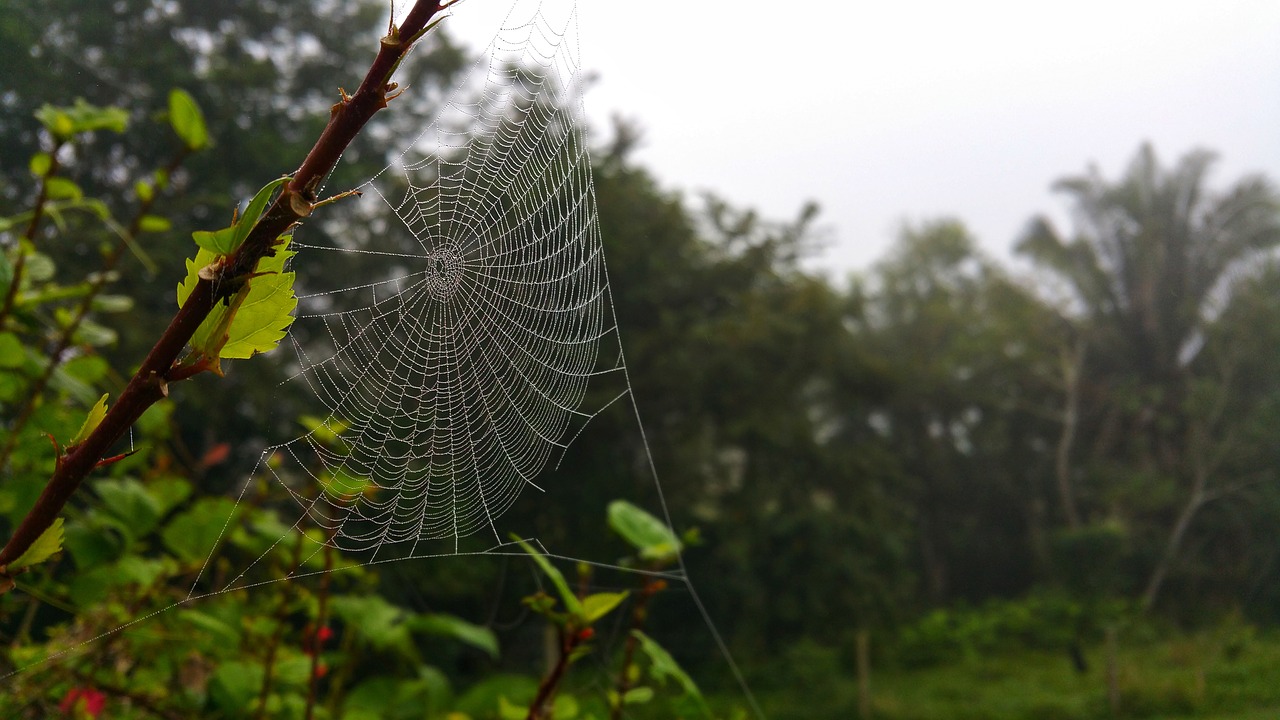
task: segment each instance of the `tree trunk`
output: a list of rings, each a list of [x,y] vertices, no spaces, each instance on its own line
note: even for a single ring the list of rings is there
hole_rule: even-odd
[[[1071,477],[1070,455],[1077,431],[1079,412],[1079,384],[1085,349],[1083,341],[1077,340],[1070,353],[1064,352],[1063,362],[1064,404],[1062,415],[1062,429],[1056,451],[1055,460],[1055,473],[1059,498],[1070,530],[1077,530],[1081,524]]]
[[[1206,479],[1204,474],[1197,471],[1192,491],[1169,536],[1163,554],[1152,571],[1142,597],[1142,608],[1145,612],[1153,607],[1168,573],[1176,558],[1193,519],[1207,499],[1205,488]]]

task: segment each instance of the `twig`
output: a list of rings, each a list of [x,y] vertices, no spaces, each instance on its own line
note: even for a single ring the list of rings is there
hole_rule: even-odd
[[[569,628],[561,629],[561,647],[555,664],[545,678],[541,681],[534,699],[530,705],[526,720],[539,720],[548,717],[545,713],[546,707],[554,695],[567,670],[573,652],[582,640],[582,634]]]
[[[60,140],[56,140],[50,154],[50,165],[41,178],[41,182],[30,220],[20,239],[32,241],[43,217],[48,198],[48,181],[59,169],[58,153],[64,142]],[[14,263],[10,285],[0,306],[0,328],[2,328],[15,303],[25,266],[26,253],[22,252],[20,240],[18,254]]]
[[[623,705],[623,697],[632,687],[629,671],[633,664],[635,652],[639,641],[634,631],[642,630],[648,617],[648,603],[653,596],[667,587],[666,580],[647,575],[633,609],[631,625],[625,645],[622,663],[616,683],[617,702],[612,705],[610,712],[610,720],[616,720],[621,717]]]
[[[31,417],[40,398],[56,370],[61,364],[63,355],[71,346],[74,334],[89,314],[93,301],[107,284],[112,271],[118,263],[125,250],[140,232],[143,219],[150,211],[156,201],[156,193],[142,201],[129,226],[120,236],[111,252],[104,259],[102,270],[91,280],[89,289],[84,296],[69,321],[63,328],[48,357],[48,361],[41,375],[32,386],[11,427],[9,436],[0,450],[0,469],[5,466],[17,442],[19,434]],[[171,176],[191,151],[184,145],[165,169],[166,176]]]
[[[418,0],[401,27],[380,40],[380,50],[356,93],[333,106],[328,124],[296,173],[256,225],[239,249],[216,266],[208,279],[202,277],[103,420],[85,441],[63,455],[43,492],[0,553],[0,578],[7,575],[7,565],[22,555],[51,524],[85,477],[145,410],[168,394],[169,371],[192,336],[217,303],[238,291],[263,257],[273,254],[278,237],[311,212],[315,192],[351,142],[375,113],[387,106],[387,96],[396,86],[389,82],[391,72],[412,47],[414,38],[440,9],[441,0]]]
[[[327,543],[324,549],[324,571],[321,577],[320,581],[317,617],[311,640],[311,665],[307,699],[304,716],[304,720],[312,720],[317,696],[319,679],[318,672],[321,647],[321,631],[327,625],[328,604],[330,593],[330,579],[333,566],[333,547]]]

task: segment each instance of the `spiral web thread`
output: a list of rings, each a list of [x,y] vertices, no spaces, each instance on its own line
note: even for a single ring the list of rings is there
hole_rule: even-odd
[[[501,30],[478,67],[484,79],[458,92],[439,116],[395,163],[360,188],[382,199],[400,221],[387,227],[385,246],[353,248],[296,244],[305,263],[342,263],[349,253],[375,257],[384,275],[353,286],[302,292],[293,336],[299,371],[288,382],[305,382],[327,412],[314,431],[266,450],[259,468],[290,488],[311,524],[325,530],[332,546],[375,558],[391,545],[398,556],[440,551],[440,540],[450,540],[456,553],[461,539],[479,533],[504,543],[495,521],[537,477],[550,460],[567,446],[567,437],[595,414],[579,409],[592,376],[621,370],[620,362],[600,364],[600,340],[615,331],[600,240],[589,158],[580,127],[579,69],[569,24],[556,28],[540,12],[529,21]],[[321,342],[298,342],[299,331]]]

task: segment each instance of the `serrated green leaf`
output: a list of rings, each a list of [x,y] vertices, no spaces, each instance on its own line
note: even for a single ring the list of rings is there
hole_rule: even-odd
[[[274,256],[263,258],[245,287],[227,303],[217,304],[193,336],[190,345],[209,358],[247,359],[254,354],[272,350],[284,336],[293,319],[292,313],[298,302],[293,292],[294,273],[283,271],[284,264],[294,253],[287,249],[289,237],[285,235]],[[187,261],[188,272],[177,292],[179,304],[184,304],[199,280],[198,274],[202,268],[213,262],[217,254],[202,247],[195,258]]]
[[[188,258],[186,262],[187,274],[177,287],[177,300],[180,307],[185,304],[187,299],[199,281],[199,272],[205,267],[213,263],[218,254],[213,251],[201,248],[194,258]]]
[[[140,219],[139,226],[140,232],[165,232],[171,229],[172,225],[170,221],[166,218],[154,215],[145,215]]]
[[[295,252],[286,249],[287,243],[279,246],[274,257],[263,258],[255,271],[257,275],[249,281],[249,291],[240,304],[228,329],[227,339],[219,354],[221,358],[246,359],[253,355],[274,349],[283,338],[294,319],[292,314],[297,305],[297,298],[293,291],[295,272],[284,272],[284,264]]]
[[[551,580],[567,610],[574,618],[580,618],[584,615],[582,605],[559,570],[547,560],[545,556],[526,541],[512,534],[512,537],[523,550],[533,558],[543,572]]]
[[[613,593],[596,593],[585,597],[582,601],[582,612],[584,623],[590,625],[616,608],[628,595],[627,591]]]
[[[108,394],[104,393],[90,410],[84,422],[77,433],[70,441],[70,445],[76,445],[84,441],[97,427],[105,416],[107,411],[107,402]]]
[[[665,523],[644,510],[626,501],[616,500],[608,505],[607,514],[610,527],[637,550],[643,560],[661,561],[674,559],[682,549],[682,543]]]
[[[51,526],[44,531],[27,550],[7,566],[7,571],[11,573],[43,562],[56,553],[61,550],[63,538],[63,518],[56,518]]]
[[[176,133],[190,151],[197,151],[205,147],[208,143],[208,134],[203,115],[198,105],[192,96],[184,90],[176,88],[169,93],[169,106],[170,122]]]
[[[41,152],[33,155],[29,163],[29,168],[32,174],[41,178],[47,175],[52,165],[52,157],[47,153]]]
[[[83,192],[77,184],[68,178],[60,177],[50,177],[45,179],[45,185],[46,195],[49,200],[68,200],[77,201],[83,199]]]
[[[278,344],[293,321],[293,310],[299,302],[293,294],[293,273],[283,273],[284,263],[294,255],[288,248],[289,236],[284,236],[273,257],[260,260],[253,278],[226,304],[215,305],[191,339],[191,346],[208,357],[230,357],[243,360],[259,352],[267,352]],[[200,270],[211,263],[219,254],[202,248],[195,259],[187,259],[187,276],[178,286],[178,305],[184,304],[200,279]]]

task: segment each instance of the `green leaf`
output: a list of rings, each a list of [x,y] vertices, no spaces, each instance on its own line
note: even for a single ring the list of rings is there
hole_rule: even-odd
[[[89,345],[95,347],[101,347],[115,344],[118,338],[116,331],[87,318],[82,320],[73,335],[73,340],[78,344]]]
[[[184,90],[176,88],[170,91],[169,98],[169,115],[170,122],[176,133],[189,150],[196,151],[203,149],[208,143],[208,134],[203,115],[198,105],[192,96]]]
[[[284,264],[294,253],[287,249],[290,236],[283,236],[283,242],[277,248],[274,256],[264,257],[255,270],[256,276],[246,282],[246,287],[226,304],[219,303],[195,332],[190,343],[193,348],[211,358],[247,359],[254,354],[272,350],[284,336],[293,319],[292,313],[298,302],[293,292],[294,272],[284,272]],[[183,305],[198,282],[201,269],[214,262],[217,256],[216,252],[202,247],[194,259],[187,260],[187,276],[177,288],[178,304]]]
[[[208,557],[223,534],[233,521],[238,508],[234,502],[225,498],[204,498],[192,505],[190,509],[175,516],[165,527],[161,534],[164,544],[176,557],[188,563],[198,562]]]
[[[188,623],[207,634],[227,644],[228,647],[236,647],[240,640],[240,631],[235,627],[221,619],[203,612],[184,608],[179,615],[179,619]]]
[[[88,384],[94,384],[105,378],[109,370],[109,365],[105,359],[97,355],[80,355],[64,363],[60,368],[64,374],[80,382]]]
[[[327,447],[332,448],[342,446],[342,436],[349,428],[348,424],[331,416],[325,418],[304,414],[298,418],[299,423],[306,429],[309,435]]]
[[[336,499],[343,502],[349,502],[362,495],[370,486],[370,481],[365,477],[353,475],[342,468],[338,468],[330,472],[326,472],[320,475],[319,480],[324,491]]]
[[[76,435],[70,440],[70,445],[76,445],[84,441],[98,426],[106,415],[108,394],[104,393],[91,409]]]
[[[582,605],[559,570],[547,560],[545,556],[526,541],[512,534],[512,537],[523,550],[532,557],[556,588],[567,611],[576,618],[580,618],[584,615]]]
[[[135,183],[134,187],[135,193],[139,201],[144,202],[149,202],[154,196],[154,187],[151,183],[144,180],[140,180]]]
[[[262,258],[255,271],[257,276],[249,280],[249,291],[240,304],[228,329],[227,338],[219,354],[221,358],[246,359],[257,353],[267,352],[275,348],[284,337],[294,318],[292,314],[298,302],[293,290],[295,272],[284,272],[284,265],[295,253],[287,248],[287,240],[277,247],[274,256]]]
[[[381,650],[394,649],[406,655],[411,654],[413,646],[409,632],[410,628],[411,613],[377,596],[360,597],[348,595],[341,595],[331,598],[332,611],[373,648]]]
[[[233,243],[233,249],[238,248],[248,236],[253,227],[257,222],[277,188],[292,178],[288,176],[284,176],[273,181],[262,187],[251,200],[245,211],[235,226],[236,233]]]
[[[9,253],[0,249],[0,297],[7,293],[13,281],[13,267],[9,257]],[[8,220],[0,217],[0,232],[6,230],[5,224]]]
[[[52,278],[56,270],[56,266],[51,257],[43,253],[35,252],[31,252],[26,255],[26,279],[32,282],[41,282],[46,281]]]
[[[10,332],[1,332],[0,337],[0,368],[9,369],[21,368],[25,363],[26,354],[22,344],[16,335]]]
[[[123,546],[121,538],[104,527],[88,526],[82,523],[74,523],[65,527],[64,546],[75,562],[77,568],[82,571],[113,561],[119,556]]]
[[[616,500],[608,505],[607,514],[610,527],[637,550],[642,559],[661,562],[674,560],[682,548],[682,543],[665,523],[644,510],[626,501]]]
[[[613,593],[598,593],[590,595],[582,600],[582,619],[589,625],[609,613],[621,603],[628,595],[627,591]]]
[[[140,219],[139,228],[140,232],[165,232],[171,229],[172,225],[170,221],[166,218],[154,215],[145,215]]]
[[[57,107],[47,104],[35,113],[36,118],[44,125],[47,130],[59,138],[65,140],[78,133],[105,129],[120,133],[127,129],[128,113],[120,108],[94,106],[81,99],[77,99],[73,107]]]
[[[236,234],[235,225],[215,231],[193,231],[192,236],[194,241],[201,249],[209,251],[216,255],[229,255],[234,249],[233,244]]]
[[[629,690],[622,696],[621,700],[624,705],[629,704],[644,704],[650,702],[653,698],[655,693],[653,689],[649,687],[637,687]]]
[[[27,550],[7,566],[7,571],[11,573],[43,562],[53,555],[61,550],[63,538],[63,518],[56,518],[51,526],[44,531]]]
[[[229,717],[246,717],[249,704],[256,698],[265,678],[265,671],[262,665],[255,663],[233,661],[225,662],[219,666],[210,685],[210,698]]]
[[[67,200],[78,201],[83,198],[83,192],[77,184],[69,179],[61,177],[50,177],[45,180],[46,197],[50,200]]]
[[[435,635],[454,639],[486,652],[495,660],[499,654],[499,647],[495,634],[488,628],[472,624],[449,614],[427,614],[414,619],[409,623],[412,629]]]
[[[91,303],[92,309],[99,312],[108,313],[113,313],[126,312],[132,309],[134,305],[134,301],[131,297],[123,295],[99,295],[94,297]]]
[[[29,165],[30,171],[37,177],[43,178],[49,171],[52,166],[52,157],[47,153],[41,152],[32,156]]]
[[[169,558],[145,558],[135,555],[125,555],[116,565],[116,572],[118,580],[127,583],[134,583],[143,587],[150,587],[160,578],[173,571],[173,560]]]
[[[704,699],[695,682],[663,647],[644,633],[638,629],[632,631],[632,635],[639,640],[642,650],[649,659],[650,663],[650,674],[656,681],[663,682],[669,677],[674,679],[684,689],[685,693],[696,701],[700,709],[708,716],[710,715]]]
[[[523,720],[528,717],[528,710],[525,706],[516,705],[511,702],[504,696],[498,698],[499,703],[498,712],[501,720]]]
[[[132,478],[99,480],[94,486],[94,490],[101,500],[106,511],[121,521],[121,527],[134,540],[140,539],[155,528],[161,518],[164,509],[141,482]]]
[[[577,717],[580,711],[580,706],[575,697],[567,693],[560,693],[556,697],[552,704],[552,709],[550,716],[560,720],[571,720]]]

